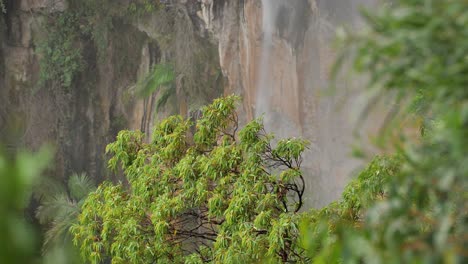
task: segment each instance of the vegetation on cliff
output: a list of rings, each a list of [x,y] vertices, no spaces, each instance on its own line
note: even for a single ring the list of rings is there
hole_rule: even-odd
[[[66,11],[52,14],[47,17],[46,36],[39,44],[38,53],[41,54],[40,65],[40,85],[43,86],[48,82],[53,85],[57,85],[65,88],[69,88],[78,74],[82,72],[87,65],[84,58],[86,49],[91,41],[96,49],[98,58],[108,57],[107,50],[113,28],[117,25],[119,20],[129,23],[139,16],[151,13],[159,7],[159,2],[153,1],[141,0],[125,3],[113,1],[81,1],[71,0]],[[121,58],[125,58],[125,54],[120,54]]]

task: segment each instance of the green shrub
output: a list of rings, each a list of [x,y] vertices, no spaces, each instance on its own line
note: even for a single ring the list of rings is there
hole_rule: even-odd
[[[67,88],[71,86],[73,81],[79,73],[83,71],[85,64],[82,55],[82,48],[80,39],[84,35],[80,26],[80,15],[70,12],[65,12],[49,18],[49,30],[46,39],[39,45],[38,52],[41,56],[40,63],[40,85],[43,86],[48,82],[56,83],[61,86]]]

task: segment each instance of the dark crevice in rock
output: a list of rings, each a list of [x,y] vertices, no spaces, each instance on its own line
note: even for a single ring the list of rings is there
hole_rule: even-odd
[[[296,48],[303,43],[304,37],[309,25],[309,20],[311,11],[308,0],[290,0],[287,5],[281,5],[280,9],[278,13],[278,17],[276,26],[279,32],[280,36],[286,40],[290,41]]]
[[[4,2],[5,4],[6,12],[3,14],[6,26],[6,37],[7,43],[10,43],[13,35],[14,34],[13,30],[12,21],[14,15],[14,11],[17,9],[17,5],[19,1],[11,0],[5,0]]]

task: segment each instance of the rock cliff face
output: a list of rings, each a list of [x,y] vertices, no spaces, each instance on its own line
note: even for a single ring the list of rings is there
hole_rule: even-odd
[[[301,136],[310,140],[312,145],[305,162],[308,175],[309,206],[318,206],[330,201],[338,196],[348,177],[358,163],[349,157],[353,128],[353,116],[350,110],[360,102],[353,84],[343,81],[336,93],[327,96],[328,75],[334,56],[331,41],[336,27],[343,23],[350,27],[359,28],[357,6],[362,5],[369,6],[378,0],[184,0],[160,1],[165,4],[153,14],[148,14],[128,21],[116,16],[112,20],[114,30],[106,33],[105,57],[99,55],[100,50],[92,38],[80,40],[75,44],[84,47],[83,58],[87,66],[74,80],[70,89],[61,89],[52,85],[38,88],[40,54],[37,48],[48,29],[51,16],[70,10],[70,0],[4,0],[7,9],[0,22],[0,138],[12,149],[24,146],[36,148],[46,142],[52,142],[57,148],[57,164],[53,174],[65,179],[72,171],[84,171],[101,180],[105,173],[104,146],[112,140],[118,131],[124,128],[150,130],[155,118],[177,113],[188,115],[220,94],[240,93],[244,101],[240,112],[243,122],[262,115],[269,131],[279,136]],[[158,62],[174,63],[176,76],[173,95],[163,109],[155,113],[155,100],[159,96],[157,92],[146,98],[135,97],[135,84]]]
[[[137,69],[118,75],[112,64],[113,57],[119,55],[111,51],[103,64],[97,63],[95,47],[85,44],[87,69],[75,79],[71,89],[61,89],[50,84],[38,88],[40,56],[37,51],[37,46],[47,30],[47,19],[57,13],[67,10],[67,1],[35,0],[6,0],[6,13],[2,15],[0,39],[0,62],[1,66],[0,77],[0,126],[1,138],[10,150],[26,147],[36,149],[46,143],[51,143],[56,148],[56,166],[51,173],[63,179],[73,172],[87,172],[97,178],[102,178],[104,170],[104,147],[116,132],[125,127],[124,119],[128,116],[130,126],[136,127],[135,121],[141,118],[140,102],[136,101],[126,105],[118,98],[125,88],[134,82]],[[138,61],[141,57],[141,48],[130,52]],[[142,34],[127,27],[129,35],[141,37]],[[116,40],[110,40],[109,49],[113,48]],[[128,48],[143,46],[126,43]]]
[[[123,129],[138,129],[149,131],[156,118],[176,113],[187,115],[192,110],[221,94],[224,80],[219,70],[216,46],[209,41],[201,19],[196,16],[201,7],[197,1],[176,1],[138,19],[128,19],[124,17],[113,16],[111,29],[102,33],[107,40],[103,49],[95,40],[99,37],[85,35],[72,44],[83,49],[84,70],[74,77],[70,87],[63,87],[50,80],[44,86],[39,86],[41,53],[39,47],[49,33],[54,30],[51,26],[56,25],[60,14],[77,12],[70,7],[71,0],[3,0],[6,7],[5,13],[0,11],[0,142],[12,151],[22,148],[36,149],[47,143],[53,144],[56,151],[55,167],[50,173],[61,180],[65,179],[73,172],[86,172],[99,181],[106,177],[106,168],[105,146],[114,139],[117,132]],[[147,75],[151,67],[160,62],[174,62],[177,76],[175,91],[176,96],[172,96],[161,111],[155,113],[155,102],[158,96],[157,91],[144,99],[136,95],[135,84]],[[78,28],[84,27],[85,22],[80,18]],[[120,5],[128,4],[125,0]]]

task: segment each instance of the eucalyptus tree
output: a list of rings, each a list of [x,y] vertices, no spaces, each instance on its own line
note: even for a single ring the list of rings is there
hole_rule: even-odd
[[[144,134],[137,131],[120,131],[115,142],[107,145],[107,152],[113,155],[109,162],[109,168],[123,171],[127,180],[119,183],[103,182],[84,202],[78,223],[73,226],[71,230],[83,256],[92,263],[98,263],[106,258],[115,263],[257,263],[263,260],[274,262],[300,262],[305,260],[297,241],[299,213],[304,201],[304,180],[300,169],[302,161],[301,156],[308,144],[305,140],[293,138],[283,139],[272,145],[273,136],[265,133],[261,120],[253,120],[240,130],[235,107],[238,97],[229,96],[217,100],[202,109],[202,117],[194,123],[179,116],[172,116],[156,125],[150,142],[146,143]],[[194,125],[195,133],[191,133]]]

